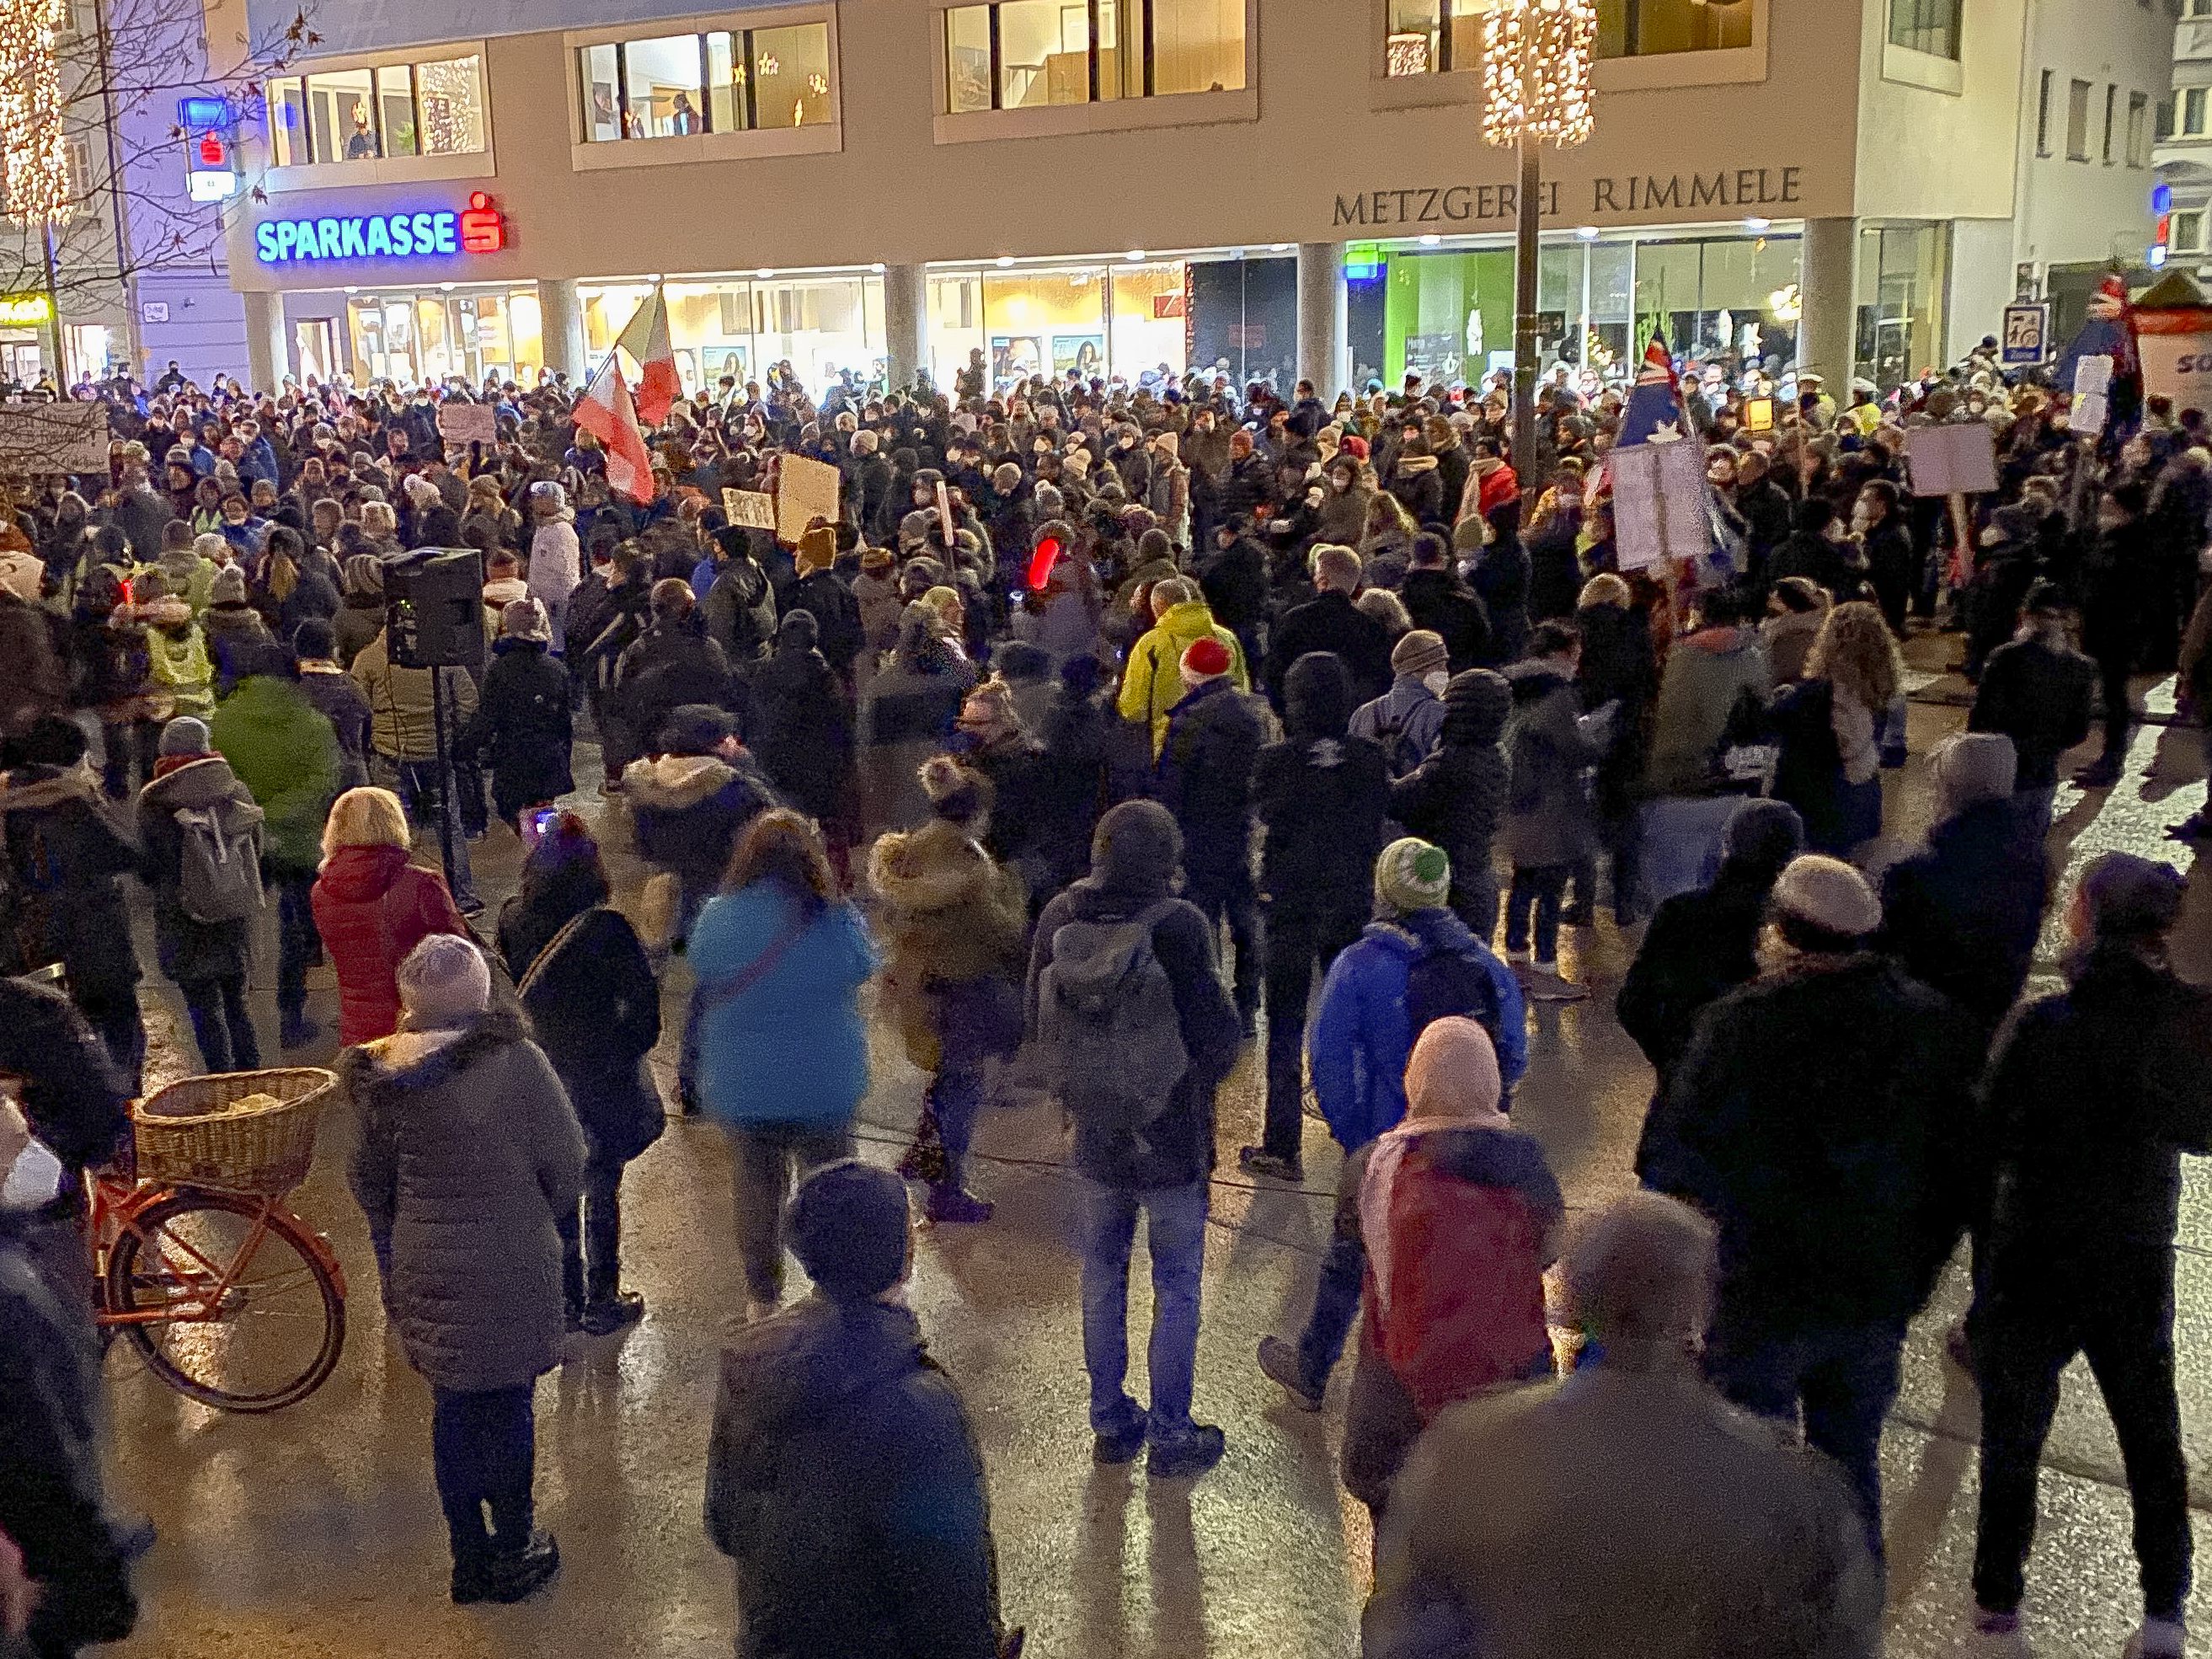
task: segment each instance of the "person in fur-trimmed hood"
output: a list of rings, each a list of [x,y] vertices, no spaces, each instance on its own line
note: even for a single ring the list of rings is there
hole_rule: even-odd
[[[920,779],[933,814],[931,822],[911,832],[887,834],[876,842],[869,858],[868,881],[883,904],[881,930],[885,946],[882,992],[915,1063],[931,1074],[922,1123],[900,1170],[929,1185],[928,1214],[937,1221],[979,1222],[988,1219],[992,1206],[963,1190],[963,1164],[983,1091],[983,1062],[1017,1048],[1022,1036],[1021,979],[1025,966],[1026,896],[1018,876],[994,861],[985,848],[994,796],[987,777],[942,755],[924,764]]]
[[[348,1180],[369,1226],[386,1310],[410,1364],[431,1386],[433,1458],[453,1552],[452,1599],[458,1603],[518,1601],[551,1579],[560,1563],[554,1539],[534,1528],[534,1379],[557,1364],[564,1324],[560,1224],[577,1212],[585,1156],[584,1137],[558,1075],[514,1011],[491,1006],[489,966],[471,940],[434,933],[413,949],[397,972],[404,1014],[399,1032],[343,1053],[339,1079],[361,1123]]]
[[[672,939],[680,943],[720,881],[739,835],[758,813],[776,803],[772,789],[737,738],[734,723],[721,708],[694,703],[676,709],[659,732],[661,753],[625,769],[624,791],[632,809],[637,852],[647,862],[676,877],[681,896]]]

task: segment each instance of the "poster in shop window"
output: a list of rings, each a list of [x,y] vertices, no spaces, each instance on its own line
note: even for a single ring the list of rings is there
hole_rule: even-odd
[[[777,536],[783,544],[795,546],[813,520],[818,516],[834,525],[839,521],[841,475],[836,467],[801,455],[786,455],[780,464],[777,503]]]
[[[1906,432],[1906,455],[1915,495],[1930,497],[1990,493],[1998,488],[1994,430],[1984,421],[1968,422],[1911,428]]]

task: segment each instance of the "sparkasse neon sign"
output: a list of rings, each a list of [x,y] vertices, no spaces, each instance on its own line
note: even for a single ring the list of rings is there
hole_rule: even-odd
[[[264,264],[435,258],[495,252],[506,246],[506,222],[484,192],[473,192],[465,210],[434,209],[372,216],[264,220],[255,228],[256,259]]]

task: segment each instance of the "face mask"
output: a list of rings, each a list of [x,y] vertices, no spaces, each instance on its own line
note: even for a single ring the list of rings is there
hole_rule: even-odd
[[[1443,696],[1450,678],[1448,672],[1440,670],[1431,672],[1423,677],[1423,684],[1433,696]]]

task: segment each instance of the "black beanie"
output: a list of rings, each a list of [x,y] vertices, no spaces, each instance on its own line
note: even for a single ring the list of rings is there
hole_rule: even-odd
[[[864,1303],[896,1285],[906,1270],[909,1217],[905,1184],[893,1173],[849,1158],[819,1169],[800,1185],[787,1210],[787,1228],[793,1252],[817,1290],[834,1301]]]

